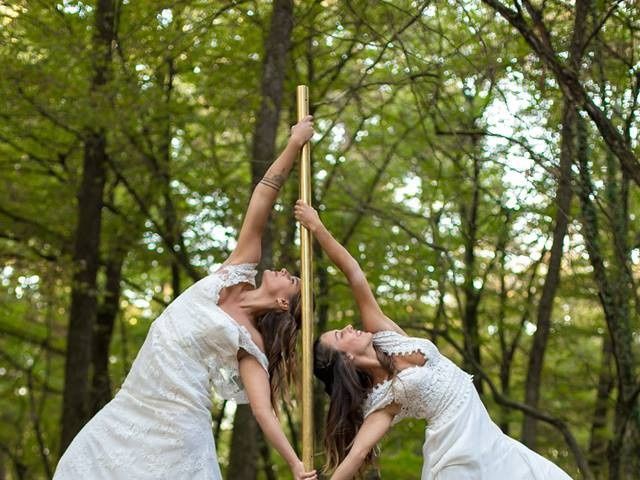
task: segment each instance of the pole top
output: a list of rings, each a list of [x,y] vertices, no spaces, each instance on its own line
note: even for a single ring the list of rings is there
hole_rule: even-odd
[[[309,115],[309,91],[307,85],[298,85],[296,90],[297,102],[297,117],[298,121],[299,121],[306,116]]]

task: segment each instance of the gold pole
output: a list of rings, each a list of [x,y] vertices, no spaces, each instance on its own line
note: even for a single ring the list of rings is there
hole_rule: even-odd
[[[302,330],[302,460],[307,471],[314,469],[313,452],[313,392],[312,385],[313,363],[313,307],[312,302],[313,294],[312,241],[311,234],[305,227],[301,226],[300,234],[301,242],[301,270]],[[310,151],[310,144],[306,143],[301,151],[300,174],[300,198],[308,204],[312,205],[311,184]],[[309,114],[309,98],[307,85],[298,85],[297,90],[297,117],[299,121]]]

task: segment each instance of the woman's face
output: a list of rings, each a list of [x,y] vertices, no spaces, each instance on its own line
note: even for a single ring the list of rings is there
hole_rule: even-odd
[[[354,329],[350,324],[342,329],[332,330],[326,332],[321,335],[320,340],[323,344],[336,350],[355,356],[364,353],[372,341],[373,334],[368,332]]]
[[[262,278],[262,286],[271,294],[278,298],[284,298],[288,299],[298,294],[300,290],[300,278],[292,275],[284,268],[280,270],[264,270]]]

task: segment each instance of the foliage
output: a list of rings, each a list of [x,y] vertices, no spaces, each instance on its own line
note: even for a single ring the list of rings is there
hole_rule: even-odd
[[[210,271],[229,254],[250,193],[250,153],[271,4],[263,1],[199,2],[120,1],[112,76],[101,91],[90,93],[94,4],[80,1],[32,2],[0,2],[0,98],[0,255],[2,259],[0,306],[0,470],[9,478],[47,478],[57,461],[66,333],[72,273],[72,246],[85,133],[102,125],[108,133],[109,162],[101,245],[102,263],[117,249],[125,252],[120,306],[109,357],[111,380],[116,387],[122,382],[151,322],[172,298],[171,264],[178,260],[167,242],[167,197],[173,203],[189,264],[199,272]],[[433,339],[444,353],[463,365],[465,332],[462,319],[470,295],[479,295],[478,324],[483,371],[506,397],[521,402],[553,225],[564,93],[546,66],[513,29],[482,2],[443,1],[349,2],[324,1],[298,2],[279,144],[283,145],[295,115],[294,86],[309,83],[317,129],[313,150],[315,202],[328,226],[361,263],[386,313],[413,333]],[[607,459],[590,451],[599,381],[615,364],[602,360],[602,344],[608,333],[575,201],[572,209],[544,366],[540,410],[564,421],[594,465]],[[593,2],[590,27],[605,21],[586,49],[583,83],[621,131],[638,158],[638,9],[629,2],[611,10],[607,2]],[[607,187],[624,181],[598,130],[588,129],[591,172],[607,266],[617,254],[609,232],[615,228]],[[380,467],[382,478],[418,478],[424,423],[405,420],[383,442]],[[343,277],[320,256],[316,271],[327,273],[328,287],[320,302],[328,306],[327,329],[358,321],[354,305]],[[273,219],[277,239],[274,258],[287,262],[297,253],[290,243],[295,184],[285,188]],[[637,286],[640,258],[638,185],[629,183],[625,262]],[[577,477],[578,471],[570,449],[556,429],[546,425],[539,430],[538,450]],[[563,55],[573,28],[570,5],[556,1],[546,4],[544,20],[553,31],[553,47]],[[482,396],[493,418],[518,438],[523,412],[500,405],[486,387]],[[640,355],[637,289],[629,289],[634,352]],[[516,342],[507,389],[499,381],[505,352],[501,341]],[[223,465],[227,458],[233,409],[227,408],[218,449]],[[606,395],[605,439],[612,438],[615,387]],[[183,289],[195,279],[185,264],[179,262]],[[287,467],[271,452],[278,478],[287,478]]]

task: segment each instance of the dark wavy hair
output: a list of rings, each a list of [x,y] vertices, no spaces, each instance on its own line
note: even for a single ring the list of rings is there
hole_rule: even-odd
[[[272,405],[275,409],[278,393],[288,393],[290,385],[294,384],[296,371],[296,340],[301,327],[301,291],[289,298],[289,307],[288,311],[272,310],[257,318],[257,327],[264,341],[265,352],[268,360],[268,367]]]
[[[350,361],[345,353],[323,344],[318,337],[314,344],[314,375],[323,383],[325,391],[330,397],[330,401],[324,436],[324,444],[327,456],[324,473],[329,474],[342,462],[349,452],[353,444],[354,439],[364,420],[363,403],[367,395],[374,386],[373,377],[366,371],[358,368]],[[377,357],[380,363],[391,376],[395,375],[396,371],[391,358],[374,345]],[[368,453],[362,466],[361,470],[372,462],[375,456],[373,450]]]

